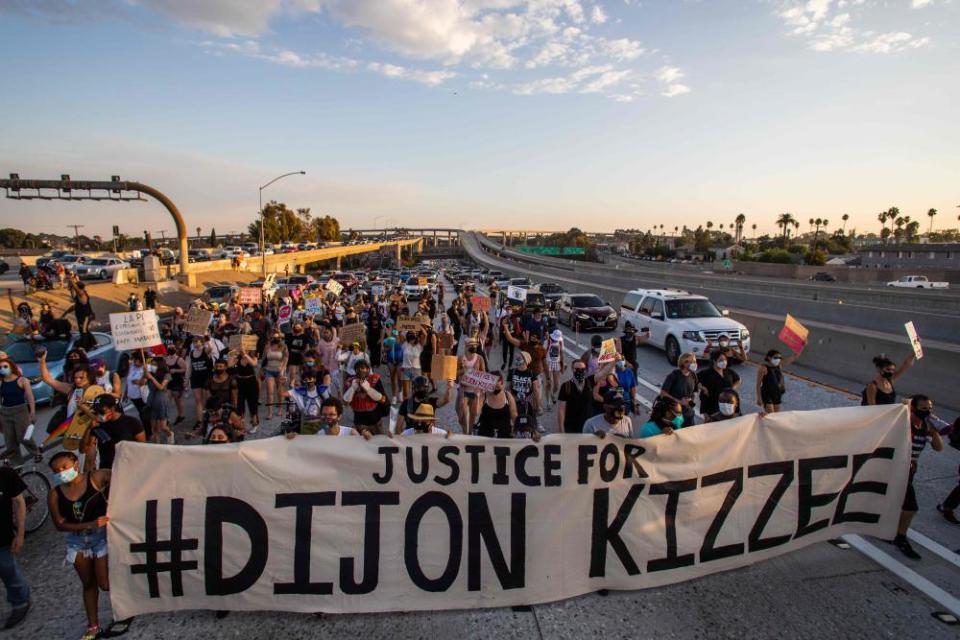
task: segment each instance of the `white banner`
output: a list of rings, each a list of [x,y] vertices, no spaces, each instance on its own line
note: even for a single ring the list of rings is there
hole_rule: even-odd
[[[507,298],[511,300],[525,301],[527,296],[527,289],[522,287],[514,286],[508,286],[507,293]]]
[[[539,442],[425,435],[403,438],[278,437],[232,445],[172,446],[119,442],[109,501],[110,592],[115,618],[179,609],[362,612],[490,607],[543,603],[606,588],[628,590],[669,584],[743,566],[850,532],[892,538],[899,516],[909,468],[908,411],[902,404],[758,415],[678,430],[674,435],[635,440],[587,435],[550,435]]]
[[[109,314],[109,321],[115,349],[119,351],[143,349],[163,344],[160,336],[157,316],[154,310],[141,311]]]

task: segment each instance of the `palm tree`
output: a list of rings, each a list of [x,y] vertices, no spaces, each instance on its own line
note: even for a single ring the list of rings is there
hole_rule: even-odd
[[[876,218],[881,222],[881,233],[880,235],[883,239],[885,235],[884,232],[886,228],[885,224],[888,218],[887,213],[885,212],[880,212]]]
[[[937,214],[937,211],[934,207],[928,210],[927,214],[930,219],[930,224],[928,233],[932,233],[934,218]]]
[[[842,230],[843,235],[845,235],[845,228],[846,224],[849,219],[849,214],[844,214],[843,213],[842,218],[843,223]]]
[[[742,241],[743,237],[743,229],[746,219],[745,214],[739,213],[735,220],[736,237],[738,245]]]
[[[756,238],[756,234],[757,224],[755,223],[752,224],[753,237]]]
[[[810,218],[808,222],[809,222],[809,231],[812,231],[816,221],[814,218]]]
[[[776,223],[778,227],[782,228],[782,237],[785,238],[787,237],[787,228],[795,223],[795,219],[791,213],[787,212],[780,215],[777,219]]]

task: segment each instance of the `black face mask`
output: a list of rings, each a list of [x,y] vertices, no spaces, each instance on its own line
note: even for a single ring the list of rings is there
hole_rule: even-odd
[[[920,420],[925,420],[931,416],[931,410],[927,409],[915,409],[914,413]]]
[[[427,392],[423,390],[418,390],[413,393],[413,397],[419,402],[421,402],[427,398]]]
[[[881,374],[882,377],[886,379],[892,379],[894,372],[887,371],[883,371]]]
[[[586,374],[584,369],[573,369],[573,378],[578,382],[583,382]]]

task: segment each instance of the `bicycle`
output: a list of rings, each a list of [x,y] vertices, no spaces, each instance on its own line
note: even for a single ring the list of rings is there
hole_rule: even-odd
[[[38,449],[32,456],[32,460],[18,465],[12,465],[8,455],[2,456],[2,465],[12,468],[26,485],[26,489],[23,493],[26,505],[25,533],[29,534],[38,531],[49,517],[49,510],[47,497],[52,487],[51,482],[44,473],[36,469],[36,465],[43,461],[42,450]]]

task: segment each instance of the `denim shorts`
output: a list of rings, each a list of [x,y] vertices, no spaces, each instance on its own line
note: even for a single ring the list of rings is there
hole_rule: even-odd
[[[106,557],[108,552],[106,526],[80,532],[66,533],[66,562],[70,564],[74,563],[77,556],[92,558],[101,558]]]
[[[422,375],[421,369],[417,368],[403,368],[402,371],[401,379],[407,381],[413,381],[417,377]]]
[[[280,377],[281,373],[280,371],[271,371],[267,369],[264,369],[263,371],[266,377],[274,378],[275,379]]]

